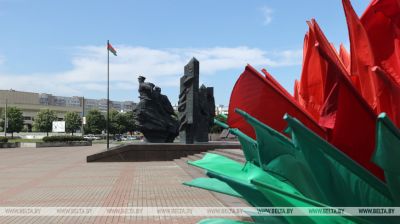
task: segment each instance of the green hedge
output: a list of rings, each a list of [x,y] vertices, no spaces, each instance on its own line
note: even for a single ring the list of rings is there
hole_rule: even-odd
[[[3,136],[0,136],[0,143],[7,143],[8,142],[8,138]]]
[[[85,139],[81,136],[70,136],[66,135],[68,136],[48,136],[43,138],[43,142],[64,142],[81,141],[85,141]]]

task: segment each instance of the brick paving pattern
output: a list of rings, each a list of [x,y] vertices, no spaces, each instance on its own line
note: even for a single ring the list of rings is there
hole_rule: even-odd
[[[105,145],[95,145],[91,147],[50,148],[42,148],[0,149],[0,206],[4,207],[19,206],[29,206],[52,207],[58,206],[85,207],[123,207],[127,206],[142,207],[203,207],[207,206],[214,207],[222,207],[226,206],[213,194],[204,190],[184,186],[180,184],[193,178],[174,161],[160,162],[93,163],[86,163],[86,156],[103,150]],[[204,217],[126,217],[122,216],[76,217],[0,217],[0,223],[119,223],[195,223]]]

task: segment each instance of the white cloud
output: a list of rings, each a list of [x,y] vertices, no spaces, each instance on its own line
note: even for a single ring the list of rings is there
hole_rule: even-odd
[[[264,18],[263,24],[266,25],[270,24],[272,21],[273,10],[269,7],[267,6],[265,6],[261,8],[261,9],[263,16],[263,20]]]
[[[149,81],[157,83],[162,87],[179,86],[179,79],[183,72],[183,67],[192,57],[196,57],[200,62],[200,71],[202,75],[212,75],[222,71],[237,69],[243,69],[247,63],[256,66],[274,67],[298,65],[301,64],[301,50],[293,50],[267,52],[257,48],[250,48],[245,46],[233,47],[193,48],[155,49],[143,47],[125,46],[115,46],[118,53],[117,57],[110,55],[110,88],[125,90],[135,90],[137,85],[137,75],[145,75]],[[50,74],[39,73],[22,75],[20,74],[0,74],[0,89],[11,89],[39,92],[45,92],[60,95],[84,95],[83,93],[92,92],[105,93],[107,60],[106,51],[105,47],[101,46],[85,46],[83,47],[77,47],[76,51],[71,60],[73,69]]]

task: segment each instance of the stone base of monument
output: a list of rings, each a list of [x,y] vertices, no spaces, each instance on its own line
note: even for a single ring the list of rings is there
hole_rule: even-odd
[[[176,143],[151,143],[131,144],[127,144],[110,148],[109,150],[87,156],[87,162],[135,162],[158,161],[169,161],[183,157],[196,154],[207,151],[217,149],[240,149],[241,145],[237,142],[211,142],[207,143],[186,144]]]

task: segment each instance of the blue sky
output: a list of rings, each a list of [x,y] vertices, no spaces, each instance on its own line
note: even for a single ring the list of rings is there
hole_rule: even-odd
[[[194,56],[200,60],[201,83],[214,87],[216,103],[227,105],[232,87],[247,63],[259,69],[265,68],[286,88],[292,93],[294,79],[300,77],[303,37],[308,28],[305,21],[315,17],[330,41],[337,46],[342,42],[348,47],[347,28],[340,0],[330,0],[326,1],[310,0],[297,1],[259,0],[248,1],[208,0],[199,1],[157,0],[138,1],[130,0],[107,1],[103,0],[0,0],[0,89],[14,89],[24,91],[43,92],[68,96],[83,96],[91,98],[106,98],[106,51],[105,44],[108,38],[119,53],[117,57],[111,57],[110,98],[116,100],[130,100],[137,101],[137,75],[144,75],[152,82],[161,87],[164,94],[168,95],[172,103],[176,103],[179,90],[179,78],[183,72],[183,65]],[[360,15],[369,4],[369,0],[352,0],[356,12]]]

